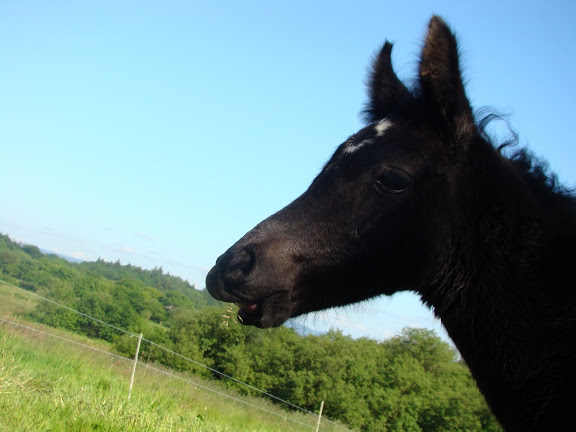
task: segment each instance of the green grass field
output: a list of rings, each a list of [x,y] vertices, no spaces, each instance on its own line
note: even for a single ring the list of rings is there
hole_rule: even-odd
[[[134,387],[129,401],[128,393],[132,362],[80,346],[67,341],[6,323],[0,323],[0,432],[36,431],[200,431],[229,432],[244,431],[313,431],[318,417],[302,413],[288,412],[263,399],[238,395],[216,382],[166,371],[181,378],[181,380],[138,364]],[[0,317],[23,322],[21,318],[13,318],[33,307],[24,294],[14,293],[2,286],[0,290]],[[22,322],[37,329],[105,351],[110,350],[107,344],[49,327]],[[320,426],[323,431],[345,430],[327,423]],[[228,394],[228,397],[196,387],[192,382],[219,392]]]

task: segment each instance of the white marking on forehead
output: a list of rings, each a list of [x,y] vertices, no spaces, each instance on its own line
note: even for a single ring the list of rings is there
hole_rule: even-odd
[[[378,137],[382,136],[386,130],[390,129],[393,125],[393,124],[389,119],[385,118],[384,118],[376,124],[375,128]]]
[[[345,154],[350,154],[355,152],[364,146],[368,144],[372,144],[374,141],[371,139],[366,139],[358,143],[352,138],[345,144],[343,152]],[[384,118],[375,125],[374,128],[377,134],[376,137],[383,136],[386,130],[390,129],[393,125],[392,121],[386,118]]]
[[[360,143],[350,142],[346,145],[344,149],[344,153],[349,154],[353,153],[359,149],[363,146],[367,144],[372,144],[373,142],[372,140],[368,139],[361,141]]]

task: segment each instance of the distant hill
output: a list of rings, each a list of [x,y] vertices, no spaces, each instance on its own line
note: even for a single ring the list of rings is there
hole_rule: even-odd
[[[43,250],[33,245],[17,243],[6,235],[0,234],[0,274],[1,278],[31,291],[42,293],[56,300],[61,300],[67,305],[87,308],[86,303],[104,316],[109,316],[112,309],[123,309],[117,315],[126,324],[130,322],[134,326],[142,325],[148,321],[159,323],[168,319],[168,311],[178,307],[190,309],[199,309],[203,307],[219,305],[205,290],[197,290],[194,285],[178,277],[164,272],[160,266],[149,271],[133,265],[123,265],[118,262],[112,263],[99,259],[95,261],[84,261]]]
[[[285,326],[294,330],[301,336],[307,336],[311,335],[318,336],[324,334],[324,332],[319,331],[311,329],[299,323],[294,320],[289,320],[285,322]]]
[[[40,248],[39,249],[43,254],[48,255],[55,255],[66,260],[67,261],[73,263],[80,263],[84,262],[84,260],[76,258],[71,257],[51,251]]]

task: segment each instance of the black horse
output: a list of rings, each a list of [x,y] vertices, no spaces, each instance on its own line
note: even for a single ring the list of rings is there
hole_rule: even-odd
[[[375,60],[369,82],[369,101],[364,112],[368,125],[342,144],[304,194],[251,230],[219,258],[207,277],[207,289],[216,299],[239,304],[239,321],[262,328],[281,325],[286,319],[310,312],[407,290],[417,293],[439,318],[462,355],[497,418],[508,431],[576,431],[576,291],[571,267],[576,264],[576,201],[571,191],[560,186],[541,164],[524,150],[506,151],[492,144],[484,131],[483,121],[476,121],[462,83],[456,38],[441,18],[432,17],[422,52],[417,83],[409,90],[396,76],[391,65],[391,43],[386,43]]]

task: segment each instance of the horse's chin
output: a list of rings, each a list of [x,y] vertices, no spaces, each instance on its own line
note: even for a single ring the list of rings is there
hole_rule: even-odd
[[[239,308],[237,317],[239,322],[245,325],[249,325],[261,328],[277,327],[281,325],[287,320],[292,317],[292,307],[289,293],[282,292],[270,296],[259,302],[252,302],[236,303]]]

